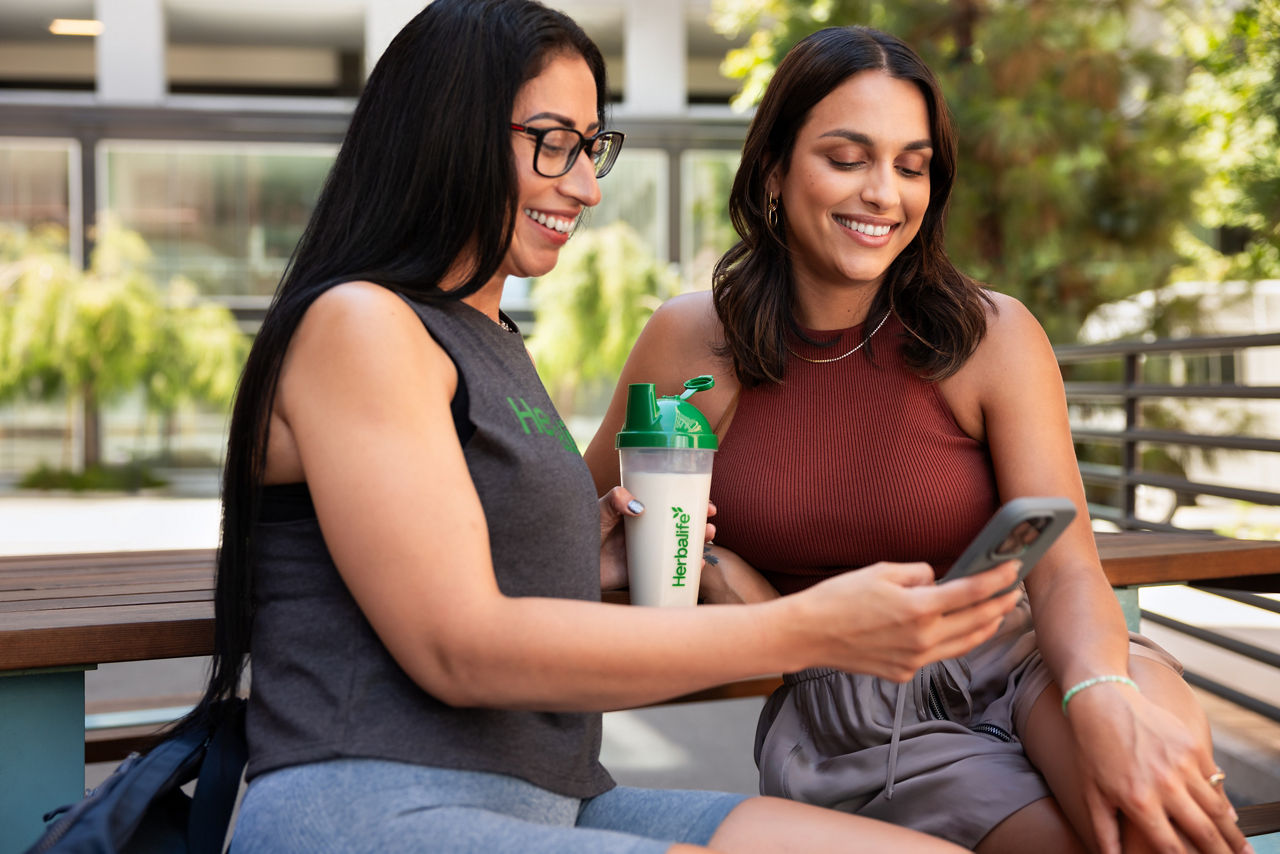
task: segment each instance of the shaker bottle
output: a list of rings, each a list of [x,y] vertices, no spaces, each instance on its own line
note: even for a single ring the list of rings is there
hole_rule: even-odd
[[[653,383],[636,383],[629,385],[625,421],[615,440],[620,456],[621,484],[646,507],[640,517],[624,517],[631,603],[644,606],[692,606],[697,604],[713,459],[718,441],[703,414],[687,400],[694,393],[714,387],[714,377],[706,374],[686,381],[682,395],[657,398]]]

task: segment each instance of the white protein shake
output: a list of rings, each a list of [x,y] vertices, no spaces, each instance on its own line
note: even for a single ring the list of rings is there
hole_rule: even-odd
[[[702,562],[711,474],[644,472],[623,472],[622,483],[646,508],[640,517],[625,517],[631,604],[651,606],[696,606]]]
[[[714,377],[705,375],[685,381],[682,395],[657,397],[654,383],[630,383],[624,424],[616,439],[622,484],[646,510],[638,517],[624,516],[630,599],[633,605],[667,607],[696,606],[698,598],[713,460],[719,442],[700,410],[688,402],[690,395],[714,387]]]

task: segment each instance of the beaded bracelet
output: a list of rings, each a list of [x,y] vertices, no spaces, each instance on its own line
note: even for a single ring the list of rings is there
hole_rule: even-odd
[[[1139,687],[1130,677],[1119,675],[1103,675],[1084,680],[1076,684],[1067,690],[1063,696],[1061,705],[1064,716],[1067,715],[1067,703],[1079,692],[1099,684],[1108,683],[1118,683],[1126,685],[1140,691]]]

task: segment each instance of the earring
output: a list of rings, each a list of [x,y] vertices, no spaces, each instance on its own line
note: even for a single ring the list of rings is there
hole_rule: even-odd
[[[776,228],[778,224],[778,199],[771,193],[768,194],[766,217],[767,222],[770,227]]]

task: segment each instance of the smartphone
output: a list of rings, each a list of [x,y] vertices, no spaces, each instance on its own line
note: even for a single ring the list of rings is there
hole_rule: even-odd
[[[1057,497],[1024,497],[1010,500],[998,510],[938,583],[982,572],[1010,560],[1022,560],[1016,584],[1000,592],[1011,590],[1026,577],[1038,560],[1075,517],[1077,508],[1069,499]]]

